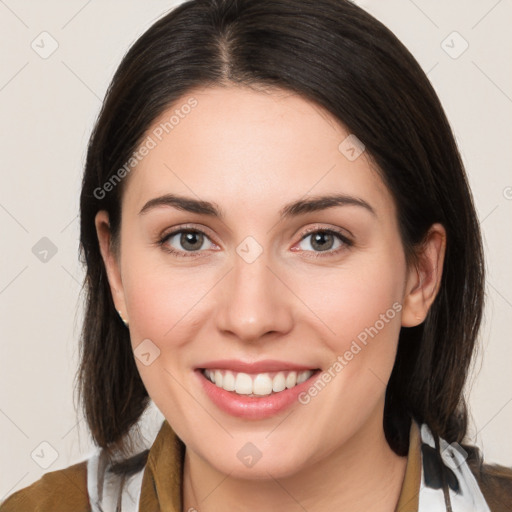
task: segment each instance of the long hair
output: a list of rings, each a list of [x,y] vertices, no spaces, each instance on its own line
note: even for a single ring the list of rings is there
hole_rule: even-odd
[[[175,8],[151,26],[127,52],[113,78],[89,142],[80,200],[81,221],[80,254],[86,269],[84,288],[86,295],[78,377],[79,396],[94,442],[108,451],[124,449],[129,429],[136,424],[150,400],[136,368],[128,333],[115,310],[99,248],[94,219],[98,210],[108,210],[113,240],[118,241],[124,179],[105,195],[103,186],[125,164],[150,126],[168,107],[196,87],[236,84],[249,87],[276,87],[294,92],[326,109],[362,141],[396,202],[401,239],[408,262],[412,262],[430,226],[439,221],[447,231],[447,246],[440,290],[424,322],[415,328],[401,328],[396,361],[386,391],[384,429],[388,443],[397,454],[407,454],[411,418],[428,424],[434,434],[452,442],[461,442],[467,433],[467,413],[463,392],[482,315],[484,270],[481,237],[472,197],[456,143],[440,101],[419,64],[393,33],[368,13],[347,0],[190,0]]]

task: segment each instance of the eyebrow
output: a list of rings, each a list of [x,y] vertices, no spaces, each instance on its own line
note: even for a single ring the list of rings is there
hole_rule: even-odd
[[[369,203],[360,198],[342,194],[334,194],[330,195],[315,196],[295,201],[286,205],[278,212],[281,219],[300,216],[309,213],[341,206],[357,206],[365,209],[376,217],[376,212]],[[173,207],[177,209],[221,219],[225,217],[220,207],[215,203],[178,195],[174,194],[167,194],[162,196],[151,199],[140,210],[139,215],[144,214],[153,209],[159,207]]]

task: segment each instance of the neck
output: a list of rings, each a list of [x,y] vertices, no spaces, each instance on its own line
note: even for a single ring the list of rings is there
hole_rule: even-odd
[[[399,499],[405,473],[407,458],[396,455],[389,447],[383,431],[381,412],[374,421],[370,421],[342,446],[324,458],[303,468],[287,478],[274,479],[270,475],[268,480],[251,480],[236,478],[222,474],[197,455],[187,449],[185,455],[183,479],[183,511],[196,510],[203,512],[219,512],[227,510],[235,512],[247,512],[257,510],[278,510],[285,512],[304,510],[315,512],[330,510],[357,512],[393,512]]]

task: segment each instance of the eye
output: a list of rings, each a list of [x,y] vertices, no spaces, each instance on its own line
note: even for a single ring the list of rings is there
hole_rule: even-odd
[[[320,229],[316,228],[310,231],[300,240],[300,249],[309,252],[311,252],[308,246],[312,248],[312,252],[321,253],[323,252],[327,254],[316,254],[312,257],[321,257],[336,254],[344,249],[353,245],[353,243],[344,235],[340,232],[330,229]]]
[[[196,229],[182,227],[162,237],[158,243],[164,250],[178,257],[183,257],[198,256],[198,253],[211,248],[217,247],[203,231]],[[307,257],[318,257],[331,256],[340,252],[353,245],[352,241],[339,231],[331,229],[323,229],[316,228],[308,230],[299,243],[299,250],[303,251],[317,253]],[[293,252],[298,249],[292,248]]]
[[[180,229],[164,236],[158,243],[167,251],[178,256],[193,256],[199,251],[208,249],[208,242],[211,246],[215,246],[206,234],[199,230],[195,229]],[[205,241],[207,246],[205,248]]]

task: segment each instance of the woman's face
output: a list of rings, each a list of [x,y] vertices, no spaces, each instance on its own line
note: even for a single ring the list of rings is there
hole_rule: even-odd
[[[147,131],[145,155],[128,177],[122,203],[121,252],[116,262],[102,245],[116,307],[127,317],[137,366],[148,393],[191,453],[217,470],[249,478],[288,476],[332,453],[346,451],[362,442],[381,442],[385,390],[393,365],[401,326],[422,322],[428,308],[417,306],[419,274],[407,268],[397,222],[394,201],[356,139],[320,107],[287,91],[265,93],[234,86],[195,90],[178,101]],[[100,240],[105,236],[106,213],[100,212],[96,220]],[[220,385],[208,381],[204,368]],[[338,198],[330,202],[317,200],[325,196]]]

